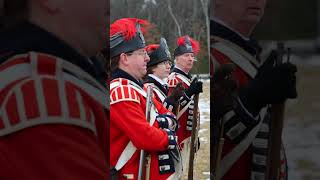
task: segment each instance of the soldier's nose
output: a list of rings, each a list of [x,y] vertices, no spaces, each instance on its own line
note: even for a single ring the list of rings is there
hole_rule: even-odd
[[[148,62],[150,61],[150,57],[147,55],[146,54],[145,61]]]

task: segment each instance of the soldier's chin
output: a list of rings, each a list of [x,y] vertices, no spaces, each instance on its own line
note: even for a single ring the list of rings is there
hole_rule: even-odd
[[[145,76],[147,74],[147,70],[145,69],[143,72],[143,76]]]
[[[254,24],[258,23],[259,22],[261,18],[261,14],[253,13],[248,15],[247,14],[246,21],[251,23]]]
[[[168,77],[170,73],[171,72],[165,72],[164,77]]]

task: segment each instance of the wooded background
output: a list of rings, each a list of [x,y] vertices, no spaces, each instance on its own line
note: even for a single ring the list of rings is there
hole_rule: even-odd
[[[134,17],[147,20],[155,26],[145,37],[147,44],[159,44],[160,37],[164,37],[167,41],[170,51],[173,56],[173,52],[176,47],[176,39],[181,36],[188,35],[198,41],[199,41],[201,50],[197,58],[198,61],[193,68],[193,73],[209,73],[209,50],[208,46],[209,28],[208,9],[210,0],[110,0],[110,17],[111,23],[118,19],[128,17]]]

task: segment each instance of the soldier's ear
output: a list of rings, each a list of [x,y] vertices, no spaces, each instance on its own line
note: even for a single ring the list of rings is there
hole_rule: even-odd
[[[127,66],[129,64],[128,55],[124,53],[121,53],[120,56],[119,60],[119,64],[122,64]]]
[[[177,56],[174,61],[174,64],[179,64],[180,60],[179,56],[178,58]]]

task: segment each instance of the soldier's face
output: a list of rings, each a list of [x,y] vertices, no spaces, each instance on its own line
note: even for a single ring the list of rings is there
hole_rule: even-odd
[[[176,57],[176,65],[180,68],[185,72],[187,73],[192,69],[195,59],[195,57],[193,53],[186,53]]]
[[[127,67],[126,69],[130,75],[137,79],[140,79],[146,75],[147,71],[147,64],[150,60],[150,59],[145,49],[141,49],[134,51],[131,53],[127,53],[126,56],[126,62],[125,62]]]
[[[267,0],[217,0],[216,5],[218,9],[219,7],[221,11],[226,13],[226,15],[233,19],[235,21],[242,23],[246,23],[257,24],[260,20],[263,15]]]
[[[107,21],[109,14],[109,7],[107,7],[107,0],[67,0],[69,1],[64,1],[69,10],[68,15],[73,17],[69,20],[74,22],[74,26],[80,29],[79,33],[92,48],[93,49],[97,49],[98,51],[102,49],[102,47],[106,45],[106,41],[105,39],[107,31],[108,25],[109,23]],[[90,46],[86,48],[91,49]]]
[[[156,66],[153,70],[153,74],[160,78],[160,79],[164,79],[168,77],[170,73],[171,64],[170,61],[165,61],[163,62],[162,62],[156,65]]]

